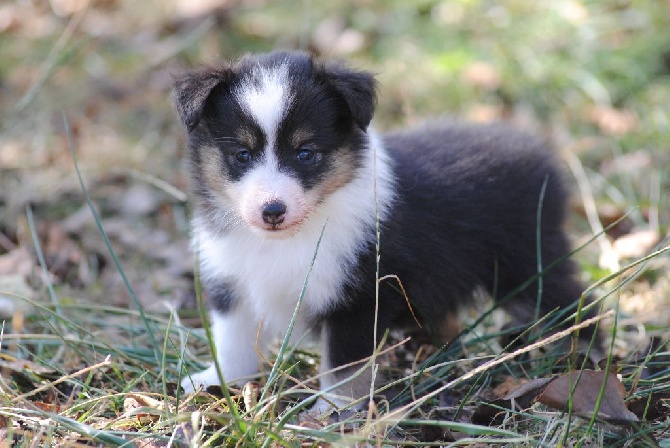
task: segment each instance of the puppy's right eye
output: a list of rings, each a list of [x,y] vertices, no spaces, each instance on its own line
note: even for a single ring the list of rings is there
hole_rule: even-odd
[[[247,150],[238,150],[234,155],[235,158],[239,163],[244,164],[248,164],[251,160],[251,155],[249,151]]]

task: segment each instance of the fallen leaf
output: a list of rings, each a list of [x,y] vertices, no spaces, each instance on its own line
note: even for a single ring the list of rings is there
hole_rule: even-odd
[[[16,275],[25,277],[31,274],[35,268],[35,263],[29,250],[24,247],[20,247],[0,256],[0,276]]]
[[[444,428],[439,426],[427,425],[421,425],[421,441],[424,442],[434,443],[435,442],[444,442],[451,443],[457,441],[455,436],[453,432],[448,428]]]
[[[44,239],[43,248],[49,271],[53,274],[61,281],[67,280],[77,286],[82,286],[88,280],[80,277],[80,266],[86,263],[86,258],[77,244],[68,234],[60,224],[56,223],[47,223],[45,229],[43,229]]]
[[[613,176],[622,174],[631,175],[642,173],[654,168],[654,160],[650,151],[642,149],[619,155],[616,157],[603,161],[600,166],[600,173],[604,176],[609,178]]]
[[[549,377],[547,378],[538,378],[530,380],[526,380],[520,381],[517,387],[509,391],[504,395],[501,398],[505,400],[520,399],[524,401],[530,400],[534,400],[540,390],[556,379],[556,377]]]
[[[141,439],[137,438],[139,439],[134,440],[133,446],[136,448],[161,448],[169,446],[168,442],[163,439],[153,438],[145,438]]]
[[[46,375],[58,375],[58,372],[55,370],[36,363],[29,360],[22,360],[14,359],[7,361],[3,360],[0,364],[4,372],[29,372],[42,377]]]
[[[64,408],[58,403],[49,403],[41,401],[33,401],[32,404],[43,411],[47,412],[58,413]]]
[[[634,413],[640,420],[649,421],[657,421],[664,420],[670,416],[670,392],[657,392],[650,395],[652,396],[645,396],[632,401],[629,404],[630,411]]]
[[[494,90],[500,87],[501,83],[501,76],[499,71],[494,66],[487,62],[481,61],[476,61],[468,66],[465,70],[464,75],[466,81],[474,86],[483,88],[487,90]]]
[[[638,125],[638,119],[634,112],[626,110],[615,109],[607,106],[594,106],[589,113],[589,118],[592,123],[596,124],[601,131],[605,133],[617,136],[622,136],[636,129]]]
[[[27,299],[35,299],[35,293],[26,281],[24,276],[18,275],[0,275],[0,319],[6,320],[10,319],[18,314],[27,314],[32,308],[31,303]],[[19,331],[19,328],[14,328],[15,333]]]
[[[312,45],[321,53],[343,55],[350,54],[360,50],[365,45],[366,39],[365,35],[359,31],[355,29],[347,27],[343,18],[335,16],[324,20],[317,25],[312,36]]]
[[[247,411],[251,411],[256,405],[262,388],[262,384],[257,381],[249,381],[243,386],[242,391],[243,400]]]
[[[503,108],[497,105],[479,104],[472,104],[469,108],[467,112],[467,117],[469,120],[486,123],[487,122],[501,120],[504,112]]]
[[[144,184],[139,183],[135,183],[123,192],[116,205],[125,216],[136,219],[143,216],[147,216],[157,211],[161,203],[161,199],[156,190]]]
[[[500,424],[505,413],[502,409],[524,409],[530,407],[538,395],[545,386],[557,377],[539,378],[531,380],[519,380],[512,377],[508,377],[500,385],[493,390],[493,395],[499,398],[490,401],[486,401],[480,404],[475,410],[470,421],[475,424],[490,425]]]
[[[517,389],[521,385],[527,383],[527,380],[522,378],[518,378],[511,376],[507,376],[503,381],[492,390],[493,394],[498,398],[502,398],[506,395],[512,391]]]
[[[620,258],[639,258],[648,254],[660,242],[661,237],[658,231],[650,229],[641,229],[620,237],[615,240],[613,244],[613,248]]]
[[[214,14],[216,10],[228,6],[226,1],[216,0],[202,0],[198,1],[186,0],[177,0],[175,6],[177,16],[183,18],[196,18]]]
[[[129,393],[124,400],[124,405],[123,405],[126,416],[135,415],[140,422],[144,424],[157,421],[162,413],[166,410],[166,404],[164,401],[158,400],[146,394],[136,393]]]
[[[599,219],[605,229],[607,235],[614,239],[631,232],[635,225],[633,220],[628,216],[626,216],[626,211],[614,204],[600,201],[596,203],[596,210]],[[576,213],[585,218],[587,217],[587,213],[581,200],[572,203],[571,206]]]
[[[570,396],[572,399],[573,411],[578,415],[588,418],[592,415],[596,408],[597,401],[604,382],[606,382],[598,412],[598,417],[614,424],[619,424],[638,421],[638,417],[626,407],[624,400],[626,391],[624,386],[615,374],[592,370],[584,370],[580,372],[574,371],[560,376],[550,383],[541,394],[537,397],[537,401],[550,407],[561,410],[567,409]]]

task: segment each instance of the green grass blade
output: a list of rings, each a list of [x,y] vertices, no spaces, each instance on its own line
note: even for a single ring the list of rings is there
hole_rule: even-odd
[[[145,314],[144,308],[134,292],[117,256],[103,227],[98,213],[91,199],[79,168],[75,149],[71,134],[71,130],[65,112],[62,117],[66,135],[71,155],[73,159],[74,166],[80,186],[90,210],[94,217],[98,229],[102,237],[116,268],[122,279],[126,289],[131,297],[139,313],[151,342],[156,364],[156,366],[161,366],[161,361],[160,348],[153,332],[153,329],[148,320]]]

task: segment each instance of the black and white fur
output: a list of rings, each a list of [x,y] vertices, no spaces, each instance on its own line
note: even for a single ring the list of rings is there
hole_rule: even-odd
[[[176,78],[174,103],[188,131],[188,158],[196,204],[192,240],[199,257],[201,278],[210,302],[216,354],[226,382],[249,376],[258,371],[257,341],[261,350],[274,338],[285,334],[323,229],[322,238],[293,335],[298,337],[311,329],[320,331],[323,346],[322,372],[363,359],[372,354],[375,312],[376,222],[380,223],[380,276],[395,275],[401,280],[414,312],[426,328],[435,332],[459,305],[468,303],[475,288],[482,287],[497,298],[503,298],[538,273],[537,228],[541,228],[541,263],[545,267],[570,251],[563,226],[567,193],[554,158],[541,141],[499,125],[470,125],[441,120],[411,130],[380,136],[369,129],[376,99],[373,75],[295,52],[276,52],[243,58],[235,63],[195,70]],[[583,290],[573,277],[574,265],[567,260],[543,275],[541,312],[571,306]],[[377,338],[388,328],[412,322],[412,314],[395,281],[385,281],[380,285]],[[531,320],[539,290],[535,283],[508,303],[520,319]],[[370,390],[370,375],[362,375],[351,385],[332,391],[346,398],[359,398]],[[183,381],[183,387],[190,392],[196,384],[219,384],[214,366]],[[351,372],[351,368],[325,374],[320,384],[323,391]]]

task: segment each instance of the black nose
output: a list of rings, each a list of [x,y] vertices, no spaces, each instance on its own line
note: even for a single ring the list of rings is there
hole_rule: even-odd
[[[275,200],[265,204],[262,213],[263,221],[268,224],[275,225],[281,224],[284,220],[284,215],[286,211],[286,205],[281,201]]]

